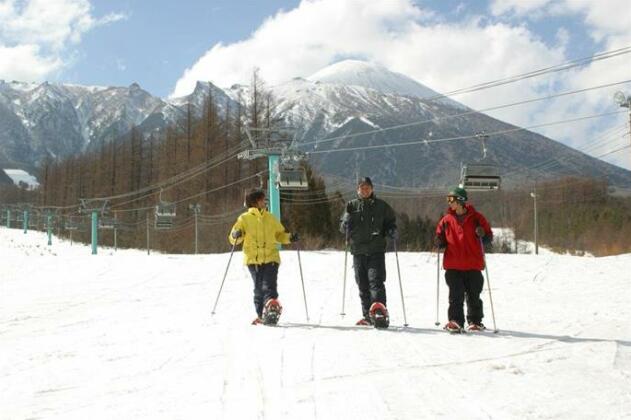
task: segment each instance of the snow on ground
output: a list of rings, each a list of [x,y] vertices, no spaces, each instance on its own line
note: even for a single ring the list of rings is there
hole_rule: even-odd
[[[399,253],[408,326],[405,329],[394,254],[387,254],[387,286],[392,327],[385,331],[353,326],[360,314],[357,292],[349,266],[346,317],[340,317],[344,252],[301,252],[310,321],[306,321],[296,250],[283,251],[278,285],[285,309],[280,327],[249,326],[254,315],[251,302],[251,280],[236,251],[214,317],[210,314],[230,254],[192,256],[148,255],[141,251],[99,250],[99,255],[91,256],[89,247],[56,240],[48,248],[45,234],[0,228],[0,419],[382,419],[522,419],[526,418],[599,419],[631,418],[631,286],[631,254],[597,259],[559,255],[490,255],[488,259],[498,332],[450,336],[434,325],[436,313],[436,255],[427,253]],[[440,278],[440,321],[446,322],[446,287]],[[487,326],[493,327],[488,291],[483,291]]]

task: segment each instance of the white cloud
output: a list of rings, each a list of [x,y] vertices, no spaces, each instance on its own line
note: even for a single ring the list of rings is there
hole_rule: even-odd
[[[94,28],[127,18],[120,14],[110,14],[100,18],[93,17],[89,0],[0,0],[0,49],[4,52],[0,57],[0,78],[30,81],[40,81],[63,68],[73,54],[72,48],[80,42],[83,35]],[[21,63],[12,62],[17,57],[21,58]]]
[[[471,16],[459,22],[447,22],[441,17],[414,5],[411,0],[387,0],[363,2],[360,8],[355,0],[303,0],[299,6],[289,11],[282,11],[269,18],[247,39],[231,44],[216,44],[181,76],[171,96],[182,96],[191,92],[197,80],[209,80],[223,88],[235,83],[248,83],[253,67],[259,67],[262,78],[273,84],[298,76],[307,76],[344,57],[365,58],[412,77],[435,90],[444,92],[559,64],[578,57],[567,55],[572,42],[572,33],[562,28],[558,29],[555,44],[547,43],[527,26],[514,18],[518,14],[553,13],[569,13],[582,16],[591,35],[602,42],[605,49],[631,45],[631,16],[606,20],[605,6],[599,7],[586,0],[576,0],[550,3],[546,0],[535,1],[497,0],[491,3],[495,19]],[[472,94],[453,97],[465,104],[478,109],[564,91],[628,79],[628,55],[571,71],[558,73]],[[493,116],[517,125],[524,126],[612,110],[611,95],[614,89],[494,112]],[[597,122],[580,123],[539,130],[574,147],[587,147],[594,133],[620,122],[616,120],[603,125]],[[631,158],[624,165],[631,167]]]
[[[40,53],[38,45],[24,45],[8,48],[0,45],[0,78],[4,77],[9,80],[31,81],[42,80],[51,73],[59,70],[63,64],[59,58],[49,57],[43,57]]]

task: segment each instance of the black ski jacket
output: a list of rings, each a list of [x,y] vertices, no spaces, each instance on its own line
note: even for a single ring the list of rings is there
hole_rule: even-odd
[[[340,229],[341,233],[347,233],[353,255],[368,255],[378,253],[384,253],[386,250],[386,234],[392,230],[396,230],[396,217],[394,211],[391,206],[384,201],[375,197],[373,193],[370,198],[364,199],[359,198],[352,200],[347,203],[345,212],[342,218]]]

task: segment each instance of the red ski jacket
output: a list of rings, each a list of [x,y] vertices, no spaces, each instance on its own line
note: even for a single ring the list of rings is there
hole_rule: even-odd
[[[444,254],[443,265],[444,269],[467,270],[484,270],[484,265],[483,252],[481,246],[480,239],[476,234],[475,230],[479,225],[485,230],[485,241],[492,241],[493,234],[490,225],[484,216],[475,210],[473,206],[469,204],[464,204],[467,211],[460,224],[454,210],[448,208],[448,213],[440,220],[436,229],[436,235],[444,240],[447,244]]]

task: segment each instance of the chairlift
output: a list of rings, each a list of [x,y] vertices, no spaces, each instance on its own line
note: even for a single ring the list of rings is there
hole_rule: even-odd
[[[168,229],[172,228],[174,223],[174,219],[176,215],[176,207],[175,203],[166,203],[162,202],[155,206],[155,216],[154,225],[156,229]]]
[[[70,231],[78,230],[79,229],[79,225],[76,220],[69,219],[67,220],[66,220],[64,225],[64,229]]]
[[[118,224],[117,220],[113,218],[109,217],[103,217],[99,218],[99,228],[105,230],[109,230],[117,228]]]
[[[462,165],[461,174],[461,184],[464,189],[475,191],[487,191],[499,189],[501,184],[501,178],[499,174],[499,169],[496,165],[479,163],[475,163],[473,164],[466,164]]]
[[[306,172],[304,168],[294,168],[290,169],[280,167],[277,180],[278,185],[281,190],[308,190],[309,188]]]
[[[176,204],[163,201],[162,198],[162,194],[163,190],[161,188],[159,197],[159,201],[155,208],[155,216],[154,225],[156,229],[168,229],[172,228],[174,223],[174,219],[176,215]]]
[[[499,190],[501,183],[501,179],[498,166],[491,163],[487,163],[487,152],[486,141],[489,136],[482,132],[476,134],[476,137],[480,139],[482,144],[482,150],[483,156],[481,161],[473,163],[463,164],[461,168],[461,176],[460,185],[467,190],[478,191],[484,191]]]

